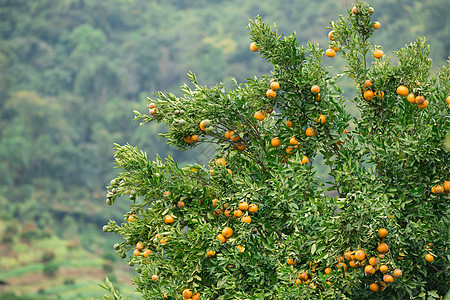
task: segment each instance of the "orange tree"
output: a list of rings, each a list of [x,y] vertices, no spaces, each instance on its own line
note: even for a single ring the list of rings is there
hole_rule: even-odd
[[[300,46],[295,35],[282,36],[258,17],[249,24],[251,51],[257,52],[273,66],[272,75],[248,79],[244,85],[236,82],[231,90],[226,90],[223,84],[211,87],[200,86],[194,74],[187,74],[193,86],[183,85],[183,97],[158,92],[156,100],[148,100],[149,115],[135,112],[137,121],[166,123],[168,129],[164,136],[170,144],[186,151],[202,143],[214,143],[218,150],[207,166],[195,164],[180,168],[171,157],[149,161],[145,153],[129,145],[116,145],[115,160],[122,173],[108,185],[107,204],[113,204],[117,197],[128,194],[132,203],[123,223],[109,222],[103,229],[123,236],[123,242],[113,247],[136,268],[135,285],[145,299],[297,299],[432,298],[444,295],[449,288],[449,254],[448,250],[450,173],[449,152],[442,147],[445,136],[450,130],[449,69],[445,66],[430,76],[429,47],[423,37],[395,52],[397,64],[384,56],[381,46],[373,45],[369,38],[381,25],[372,19],[375,10],[362,2],[357,2],[347,15],[330,24],[328,57],[343,58],[347,63],[345,74],[354,80],[359,94],[353,101],[362,115],[356,119],[347,112],[341,91],[335,84],[340,75],[331,76],[321,63],[324,50],[313,44]],[[314,167],[319,154],[329,169],[328,182],[317,177]]]

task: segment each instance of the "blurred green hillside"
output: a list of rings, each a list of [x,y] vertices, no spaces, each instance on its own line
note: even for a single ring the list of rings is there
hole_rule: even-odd
[[[109,258],[114,240],[105,237],[100,228],[112,213],[116,220],[123,220],[125,198],[112,208],[105,205],[105,186],[114,175],[112,143],[129,143],[146,151],[150,157],[173,155],[181,164],[191,161],[205,162],[209,157],[204,147],[190,153],[184,153],[166,145],[157,135],[165,129],[154,125],[142,127],[131,121],[133,109],[144,110],[144,98],[159,90],[178,94],[178,87],[185,81],[189,69],[196,73],[201,84],[214,84],[235,77],[240,83],[249,77],[270,72],[269,66],[248,50],[249,40],[246,28],[249,19],[259,14],[267,21],[276,23],[281,33],[296,32],[300,42],[318,42],[323,47],[327,47],[328,22],[347,10],[347,2],[343,0],[333,1],[284,0],[278,1],[256,0],[203,0],[191,1],[169,0],[115,0],[107,1],[85,0],[0,0],[0,208],[0,293],[8,291],[0,299],[19,299],[13,293],[23,291],[26,299],[69,299],[61,296],[76,285],[83,285],[85,274],[64,279],[64,268],[56,268],[53,275],[62,280],[55,280],[42,270],[50,264],[42,261],[42,255],[28,255],[41,239],[53,241],[38,251],[54,251],[58,267],[69,261],[71,256],[65,253],[68,243],[79,243],[78,254],[85,257],[86,263],[77,266],[82,269],[88,266],[98,269],[95,280],[106,275],[126,285],[132,275],[122,276],[124,266]],[[447,21],[450,10],[447,0],[410,1],[402,0],[379,0],[372,3],[381,26],[375,35],[375,41],[383,46],[386,54],[421,36],[426,36],[431,46],[434,67],[442,65],[450,53],[450,25]],[[83,290],[81,298],[99,294],[94,284]],[[343,79],[342,86],[351,97],[354,87]],[[339,73],[344,67],[338,56],[332,62]],[[39,280],[40,286],[31,285],[27,280]],[[111,261],[110,267],[104,267],[105,261]],[[331,65],[330,59],[323,60]]]

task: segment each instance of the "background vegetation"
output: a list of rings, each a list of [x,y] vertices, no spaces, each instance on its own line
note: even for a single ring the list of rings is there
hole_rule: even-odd
[[[112,211],[104,212],[106,178],[113,177],[113,141],[121,144],[128,142],[146,151],[152,160],[156,152],[164,156],[172,154],[179,163],[198,160],[204,148],[192,153],[177,152],[156,137],[164,129],[155,124],[137,129],[137,122],[131,122],[133,109],[142,109],[146,97],[159,90],[176,92],[190,70],[199,75],[199,81],[208,85],[227,80],[233,75],[239,83],[248,77],[268,72],[270,68],[248,50],[249,39],[245,28],[249,18],[259,14],[268,22],[276,21],[281,33],[296,31],[300,41],[317,41],[322,45],[327,44],[328,21],[335,18],[336,12],[346,12],[346,2],[328,0],[319,2],[303,1],[226,1],[215,0],[183,1],[146,1],[42,0],[38,1],[16,0],[0,0],[0,201],[1,273],[0,292],[17,292],[27,285],[28,298],[52,298],[75,288],[69,284],[81,284],[79,296],[93,295],[94,284],[84,286],[81,278],[70,279],[64,271],[64,264],[75,262],[82,278],[88,265],[102,271],[89,275],[100,281],[104,274],[114,275],[121,266],[105,253],[110,253],[112,240],[99,231]],[[445,0],[415,1],[379,0],[376,5],[376,15],[383,27],[373,40],[383,44],[386,52],[398,48],[422,35],[426,36],[431,46],[434,67],[442,65],[450,52],[449,25],[446,21],[450,8]],[[118,201],[115,217],[121,220],[126,203]],[[350,96],[355,90],[343,80],[342,85]],[[41,295],[52,288],[52,293]],[[128,281],[117,276],[117,280]]]

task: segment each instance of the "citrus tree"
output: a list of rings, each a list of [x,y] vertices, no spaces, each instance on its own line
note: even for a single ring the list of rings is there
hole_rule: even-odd
[[[396,65],[384,56],[381,46],[373,44],[369,39],[381,25],[372,19],[375,10],[359,0],[347,14],[330,23],[329,48],[325,51],[316,44],[300,45],[295,35],[281,36],[258,16],[250,22],[251,51],[258,53],[274,67],[271,75],[249,79],[243,84],[234,83],[229,91],[222,83],[212,87],[201,86],[193,73],[188,74],[191,84],[182,86],[183,97],[158,92],[156,100],[148,99],[148,115],[135,111],[136,121],[166,123],[168,130],[163,135],[169,143],[187,151],[203,143],[213,143],[218,149],[206,166],[194,164],[180,168],[172,158],[149,160],[144,152],[129,145],[115,145],[115,160],[122,173],[108,185],[107,204],[113,204],[117,197],[128,195],[132,203],[121,224],[111,220],[103,229],[123,236],[123,243],[114,245],[114,249],[136,269],[138,275],[134,280],[137,290],[147,299],[362,299],[375,297],[388,299],[435,298],[445,295],[449,288],[449,230],[450,154],[443,144],[446,135],[450,130],[450,71],[446,65],[430,76],[429,47],[423,37],[395,52]],[[343,58],[346,62],[345,74],[354,80],[359,94],[353,101],[360,112],[360,118],[347,113],[343,94],[335,82],[343,75],[332,75],[321,64],[324,51],[327,57]],[[329,167],[329,175],[318,179],[315,169],[321,160]]]

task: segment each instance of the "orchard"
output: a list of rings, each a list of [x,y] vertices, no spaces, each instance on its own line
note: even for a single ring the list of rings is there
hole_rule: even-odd
[[[445,296],[449,288],[449,233],[450,153],[444,142],[450,131],[450,71],[447,65],[430,74],[429,47],[423,37],[393,53],[395,57],[387,57],[381,46],[372,44],[370,37],[384,27],[376,18],[376,10],[359,0],[347,14],[330,23],[328,49],[322,49],[316,44],[300,45],[295,35],[279,36],[276,30],[258,17],[249,23],[250,50],[273,65],[272,74],[258,78],[249,78],[244,85],[233,81],[233,89],[227,90],[224,84],[208,87],[201,85],[193,73],[187,74],[192,84],[181,86],[182,97],[159,92],[156,99],[148,99],[148,115],[135,111],[135,121],[165,123],[167,143],[186,151],[204,143],[214,144],[218,149],[207,165],[193,164],[180,168],[171,157],[150,161],[145,153],[129,145],[115,145],[115,160],[122,173],[108,185],[107,203],[112,205],[118,197],[128,196],[132,203],[121,224],[111,220],[103,230],[119,234],[124,240],[113,248],[136,269],[135,286],[145,299],[431,299]],[[345,75],[352,79],[359,94],[353,100],[361,116],[355,117],[349,113],[337,81],[341,75],[332,75],[322,64],[322,60],[346,60]],[[320,161],[328,167],[329,173],[320,179],[316,170]]]

